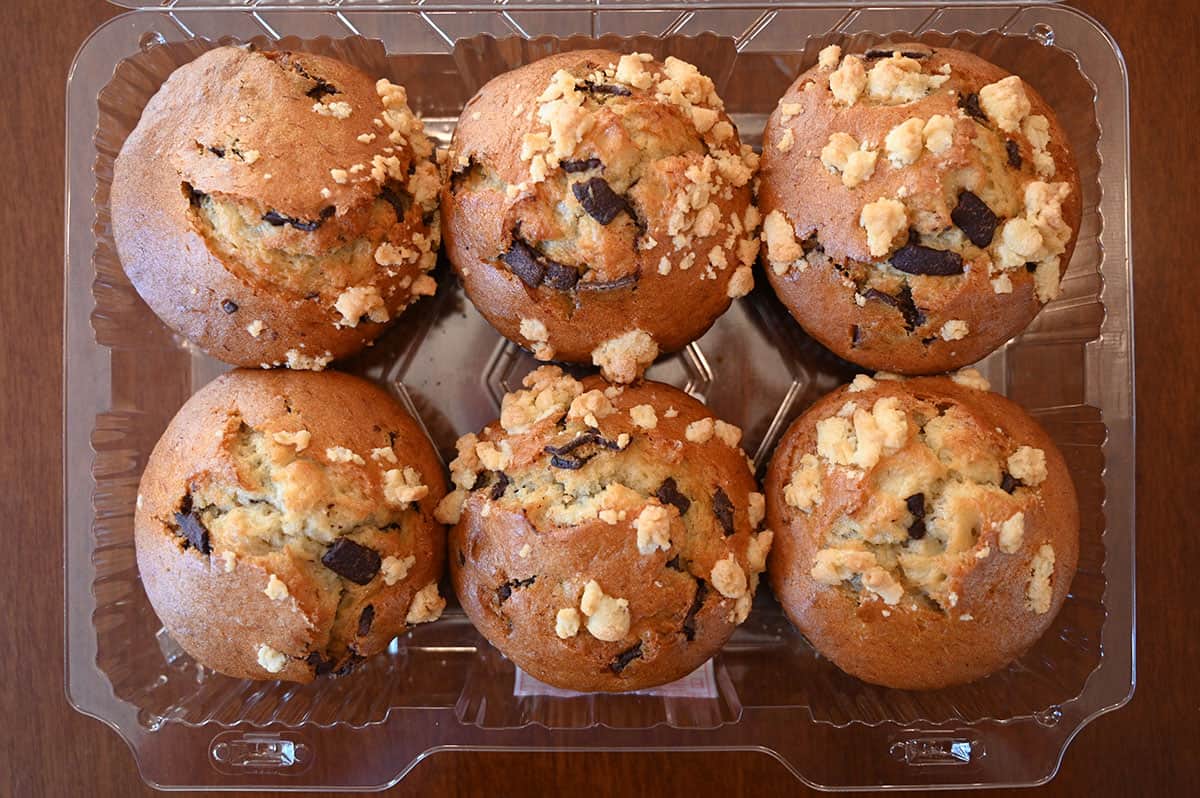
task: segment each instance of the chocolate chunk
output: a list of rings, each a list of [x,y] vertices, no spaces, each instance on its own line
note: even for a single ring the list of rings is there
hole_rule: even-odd
[[[963,270],[963,261],[961,255],[945,250],[941,250],[910,243],[902,247],[893,254],[891,261],[893,267],[908,274],[942,276],[961,274]]]
[[[731,501],[723,489],[719,486],[715,492],[713,497],[712,506],[713,513],[723,530],[725,536],[732,535],[735,531],[733,515],[733,506]]]
[[[899,304],[899,308],[904,317],[907,329],[911,331],[924,324],[926,320],[925,316],[915,304],[912,295],[910,287],[906,285],[901,290],[897,297]]]
[[[498,471],[496,481],[491,490],[490,495],[491,500],[498,500],[504,495],[510,483],[510,478],[503,471]]]
[[[550,462],[552,467],[567,470],[577,470],[583,467],[591,458],[589,457],[578,458],[553,455]]]
[[[672,478],[668,476],[658,488],[655,493],[656,498],[664,505],[670,505],[675,506],[681,516],[686,514],[691,504],[690,500],[685,496],[679,492],[676,481]]]
[[[590,431],[581,434],[567,443],[557,447],[551,446],[544,447],[544,452],[554,455],[567,455],[584,446],[595,445],[612,450],[619,450],[620,446],[616,441],[605,438],[596,431]]]
[[[677,554],[666,562],[665,566],[679,572],[684,572],[685,570],[681,563],[679,554]]]
[[[483,471],[476,472],[476,479],[471,489],[472,491],[484,488],[491,484],[491,472],[485,470]]]
[[[1016,488],[1022,485],[1021,481],[1017,479],[1007,472],[1004,472],[1002,478],[1000,488],[1009,494],[1013,494]]]
[[[220,158],[225,158],[226,149],[224,147],[216,146],[208,146],[207,150],[215,155]]]
[[[619,674],[634,660],[642,657],[642,644],[640,640],[639,642],[629,649],[618,654],[614,660],[610,665],[611,670],[615,673]]]
[[[576,268],[553,261],[547,260],[544,280],[546,285],[560,291],[568,291],[574,288],[579,281],[580,273]]]
[[[590,216],[603,225],[608,225],[622,210],[629,212],[628,206],[624,198],[614,192],[605,180],[600,177],[593,177],[586,181],[573,184],[572,189],[574,195],[584,209]]]
[[[359,654],[352,652],[347,660],[333,674],[334,677],[341,677],[350,674],[364,658]]]
[[[192,510],[190,495],[185,498],[184,504],[180,512],[175,513],[174,517],[178,528],[176,533],[184,537],[187,542],[185,547],[190,546],[195,548],[203,554],[207,555],[211,553],[209,533],[198,512]]]
[[[982,122],[987,122],[987,117],[980,105],[979,97],[977,93],[970,93],[966,94],[960,94],[957,104],[959,108],[965,112],[970,116]]]
[[[544,282],[549,287],[562,291],[571,291],[579,281],[579,272],[575,267],[554,261],[544,256],[519,237],[519,230],[514,230],[512,246],[501,258],[512,272],[529,288],[536,288]]]
[[[536,581],[536,575],[523,580],[510,580],[500,585],[497,589],[498,602],[502,603],[510,597],[514,589],[518,589],[530,586]]]
[[[1019,145],[1016,141],[1010,139],[1006,141],[1006,151],[1008,164],[1015,169],[1019,169],[1022,164],[1022,160]]]
[[[886,48],[872,48],[865,53],[865,57],[869,60],[892,57],[894,53],[899,52],[902,57],[918,60],[928,57],[932,54],[926,51],[918,51],[914,50],[898,51],[894,49]]]
[[[289,225],[301,231],[310,232],[319,228],[324,221],[333,215],[336,211],[335,206],[329,206],[321,210],[319,219],[311,221],[288,216],[273,210],[268,211],[260,218],[274,226]]]
[[[1037,269],[1037,262],[1025,262],[1025,268],[1028,273],[1035,273]]]
[[[404,220],[408,210],[412,203],[411,195],[406,191],[402,189],[398,190],[391,185],[385,185],[380,189],[379,197],[387,202],[392,206],[397,220]]]
[[[321,560],[326,567],[341,576],[359,585],[366,585],[374,578],[381,566],[381,558],[377,551],[344,537],[339,539],[327,549]]]
[[[329,673],[333,668],[333,661],[325,659],[319,652],[311,652],[306,658],[306,663],[313,667],[315,675],[323,675]]]
[[[964,191],[959,194],[957,205],[950,215],[952,220],[976,246],[983,248],[989,246],[992,241],[995,230],[999,223],[999,219],[979,197],[970,191]]]
[[[624,86],[615,84],[598,84],[585,80],[576,87],[590,93],[611,95],[618,96],[631,96],[632,93],[630,89]]]
[[[869,288],[863,292],[863,296],[868,299],[874,299],[890,306],[898,309],[900,305],[899,301],[893,296],[874,288]]]
[[[703,606],[708,591],[707,584],[704,580],[696,579],[696,591],[694,595],[692,603],[686,615],[682,626],[682,630],[687,640],[692,641],[695,637],[695,624],[696,616]]]
[[[232,300],[227,299],[222,301],[221,306],[222,309],[225,313],[230,314],[237,312],[239,308],[238,304]]]
[[[615,290],[628,287],[637,284],[640,278],[640,274],[635,272],[617,279],[609,281],[605,281],[583,282],[578,285],[579,290],[596,291],[598,292]]]
[[[529,288],[535,288],[540,285],[547,269],[541,262],[535,251],[522,240],[514,238],[511,249],[501,257],[510,270]]]
[[[373,605],[368,604],[363,610],[360,616],[357,627],[357,635],[361,637],[368,634],[372,625],[375,614]]]
[[[908,497],[906,500],[906,506],[909,512],[915,517],[908,529],[908,533],[909,539],[918,540],[925,536],[926,530],[924,518],[925,514],[925,497],[923,493],[919,493]]]
[[[898,295],[894,296],[872,288],[864,292],[864,296],[868,299],[875,299],[891,306],[901,313],[905,322],[906,328],[910,333],[925,322],[925,317],[915,305],[909,287],[905,285]]]
[[[307,91],[306,95],[311,98],[318,101],[326,96],[340,93],[338,89],[331,84],[320,78],[309,76],[316,81],[316,85]]]
[[[284,63],[289,65],[296,73],[309,80],[314,81],[316,85],[308,90],[305,94],[311,98],[319,100],[326,95],[340,93],[337,89],[326,81],[308,72],[303,65],[296,61],[285,58]]]
[[[576,173],[583,172],[603,167],[600,159],[594,157],[589,159],[560,161],[560,165],[564,172],[571,173]]]

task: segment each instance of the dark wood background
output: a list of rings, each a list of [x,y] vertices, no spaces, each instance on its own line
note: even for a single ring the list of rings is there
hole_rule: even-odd
[[[1200,523],[1193,511],[1200,496],[1200,271],[1195,240],[1200,236],[1197,189],[1200,136],[1200,71],[1196,49],[1200,32],[1194,0],[1074,0],[1108,27],[1123,48],[1132,83],[1133,215],[1137,333],[1138,447],[1138,687],[1131,704],[1087,726],[1068,749],[1059,776],[1042,791],[1059,795],[1165,795],[1191,792],[1200,776],[1200,596],[1196,571],[1200,558]],[[0,796],[130,796],[147,794],[124,742],[102,724],[75,713],[64,700],[61,520],[61,387],[64,83],[72,56],[90,31],[120,10],[100,0],[5,0],[0,18],[0,208],[0,431]],[[764,754],[550,754],[444,753],[422,762],[392,794],[435,795],[518,795],[577,792],[591,796],[794,794],[804,790],[780,765]]]

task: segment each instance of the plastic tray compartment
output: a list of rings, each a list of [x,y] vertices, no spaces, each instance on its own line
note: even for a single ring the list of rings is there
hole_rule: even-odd
[[[69,78],[64,439],[67,691],[77,709],[107,722],[129,743],[144,779],[163,787],[382,788],[397,781],[422,757],[446,748],[746,750],[772,754],[809,785],[831,789],[1027,785],[1051,779],[1071,738],[1089,720],[1127,701],[1134,684],[1133,357],[1128,219],[1127,79],[1117,46],[1099,26],[1077,11],[1051,4],[890,6],[729,3],[469,4],[346,2],[304,6],[195,1],[133,11],[104,24],[82,47]],[[977,684],[925,694],[886,690],[851,680],[815,654],[764,590],[749,620],[710,665],[685,684],[637,695],[575,695],[539,688],[485,644],[453,603],[442,621],[410,632],[351,677],[303,686],[237,681],[201,669],[163,634],[138,580],[132,541],[132,515],[139,476],[158,434],[189,394],[224,369],[164,329],[133,291],[114,256],[108,201],[113,159],[145,103],[170,71],[220,41],[247,41],[332,53],[406,85],[414,105],[444,142],[464,101],[490,76],[541,55],[590,41],[688,58],[712,75],[747,140],[757,143],[767,114],[796,73],[829,41],[861,48],[894,34],[971,49],[1026,77],[1056,107],[1080,162],[1085,207],[1079,243],[1059,297],[1025,332],[979,365],[995,386],[1033,411],[1063,449],[1079,490],[1082,522],[1080,569],[1065,607],[1041,642],[1012,667]],[[650,376],[687,389],[746,430],[747,445],[762,465],[786,422],[848,375],[789,319],[769,292],[760,287],[687,350],[655,366]],[[481,321],[443,264],[438,295],[415,306],[375,348],[342,366],[385,384],[420,415],[443,454],[457,435],[495,417],[499,395],[534,364]]]

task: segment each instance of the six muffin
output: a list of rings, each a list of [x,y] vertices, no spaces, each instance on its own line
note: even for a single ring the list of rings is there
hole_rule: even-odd
[[[222,375],[199,391],[179,411],[152,452],[140,484],[135,522],[137,560],[145,591],[168,632],[197,662],[225,674],[239,678],[308,681],[318,674],[346,672],[356,661],[381,651],[409,625],[438,619],[444,604],[436,586],[444,563],[445,530],[432,517],[446,490],[440,462],[420,427],[389,395],[364,380],[338,373],[241,370]]]
[[[653,383],[622,386],[542,368],[505,399],[500,421],[459,441],[454,492],[445,498],[439,463],[418,426],[381,391],[347,375],[228,374],[196,394],[167,429],[143,475],[135,531],[146,591],[168,630],[198,661],[232,676],[306,681],[379,651],[405,626],[440,616],[441,520],[451,524],[452,578],[468,616],[489,640],[534,676],[567,689],[615,691],[644,688],[682,677],[713,655],[747,614],[773,538],[763,519],[782,532],[770,576],[788,615],[821,652],[851,674],[883,685],[924,690],[981,678],[1020,655],[1045,629],[1065,597],[1078,555],[1078,522],[1073,489],[1060,455],[1038,425],[969,371],[947,378],[882,383],[864,376],[819,402],[790,429],[771,466],[765,503],[738,447],[741,433],[677,390]],[[130,280],[163,320],[213,354],[236,364],[318,369],[368,343],[410,302],[434,289],[440,187],[449,254],[471,299],[500,332],[545,359],[595,363],[610,381],[631,382],[660,354],[695,340],[752,282],[759,218],[750,194],[757,156],[741,143],[709,80],[684,61],[598,51],[559,54],[493,79],[462,111],[441,189],[428,141],[401,88],[324,57],[221,47],[176,71],[150,103],[117,161],[112,194],[114,234]],[[1023,327],[1056,292],[1080,223],[1079,182],[1062,132],[1043,100],[1019,79],[967,53],[902,43],[844,58],[830,46],[782,99],[766,130],[761,192],[770,281],[796,319],[839,356],[909,374],[941,371],[982,357]]]
[[[932,689],[979,679],[1018,657],[1044,633],[1067,595],[1078,557],[1079,519],[1074,489],[1062,457],[1047,434],[1019,406],[992,392],[974,369],[951,376],[881,381],[863,375],[818,401],[790,427],[773,458],[765,485],[768,521],[777,534],[769,565],[771,585],[790,619],[818,651],[847,672],[868,682],[904,689]]]
[[[911,374],[942,372],[979,360],[1025,328],[1045,303],[1056,297],[1078,233],[1081,214],[1080,184],[1065,135],[1045,101],[1026,82],[969,53],[917,44],[894,44],[843,58],[836,44],[821,51],[819,64],[800,75],[781,99],[765,130],[759,195],[769,279],[784,304],[807,332],[840,356],[869,368]]]
[[[292,52],[263,52],[241,47],[219,47],[176,70],[151,99],[116,160],[111,195],[113,231],[121,261],[134,287],[165,323],[215,357],[237,365],[321,369],[328,361],[357,352],[413,301],[436,290],[431,276],[440,239],[437,200],[440,185],[431,142],[408,106],[404,89],[328,57]]]
[[[441,204],[447,252],[472,302],[498,331],[544,360],[595,363],[609,379],[628,383],[661,353],[677,350],[704,333],[732,302],[752,289],[758,222],[750,187],[758,156],[740,141],[711,80],[686,62],[670,57],[661,63],[647,55],[590,50],[557,54],[493,78],[464,107],[450,147]]]
[[[456,487],[439,508],[439,519],[456,525],[450,533],[451,575],[456,594],[475,627],[510,659],[542,681],[565,688],[586,691],[624,691],[658,685],[685,676],[715,654],[748,613],[773,535],[762,527],[765,503],[739,444],[741,430],[714,417],[703,405],[671,386],[648,382],[620,388],[593,376],[580,381],[546,365],[526,377],[524,389],[505,396],[500,419],[479,433],[462,436],[451,470]]]

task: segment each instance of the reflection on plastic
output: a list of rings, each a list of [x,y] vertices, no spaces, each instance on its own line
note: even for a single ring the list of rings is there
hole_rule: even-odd
[[[304,770],[312,761],[312,749],[293,733],[246,733],[233,731],[220,734],[213,738],[210,751],[214,767],[223,772],[260,772]]]
[[[666,698],[688,698],[717,699],[717,688],[711,658],[690,674],[678,680],[658,687],[631,692],[626,694],[648,695]],[[564,698],[571,698],[587,694],[558,688],[544,683],[517,667],[514,683],[513,695],[517,697],[532,696],[544,696]]]
[[[981,759],[985,754],[981,741],[962,737],[919,737],[894,742],[890,748],[891,755],[896,759],[913,766],[946,765],[965,765]]]

